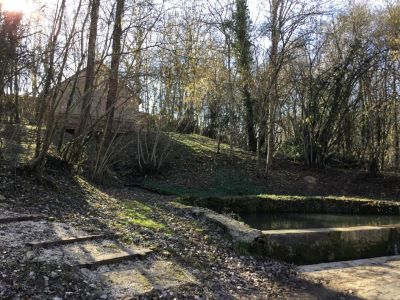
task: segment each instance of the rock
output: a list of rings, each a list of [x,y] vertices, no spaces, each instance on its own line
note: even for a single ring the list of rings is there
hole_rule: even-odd
[[[49,277],[45,276],[43,276],[44,282],[45,282],[45,286],[48,287],[49,285]]]
[[[28,251],[26,254],[26,258],[29,260],[33,259],[35,257],[35,253],[32,251]]]
[[[308,176],[304,177],[304,179],[307,183],[311,185],[315,185],[317,183],[317,179],[315,177],[311,176]]]
[[[0,195],[0,201],[2,201],[6,200],[6,197],[1,194]]]

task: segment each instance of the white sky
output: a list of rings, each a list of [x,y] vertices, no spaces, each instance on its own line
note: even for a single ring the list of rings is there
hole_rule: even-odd
[[[264,10],[263,7],[264,5],[264,8],[267,2],[268,4],[268,0],[248,0],[248,2],[252,17],[256,17]],[[356,3],[365,3],[372,6],[376,5],[380,6],[385,4],[386,0],[332,0],[332,3],[337,3],[338,6],[343,6],[349,3],[355,2]],[[46,3],[46,2],[50,3],[54,3],[58,0],[32,0],[30,1],[37,2]],[[18,2],[23,2],[27,0],[13,0],[11,1]],[[6,0],[0,0],[0,4],[3,1],[8,1]],[[172,1],[170,0],[166,0],[166,2]],[[111,0],[106,0],[109,1]],[[397,0],[392,0],[395,1]]]
[[[248,0],[249,7],[252,20],[255,21],[260,21],[265,15],[265,7],[268,2],[268,0]],[[344,7],[349,4],[353,3],[362,4],[367,4],[368,6],[375,7],[384,6],[387,1],[388,0],[332,0],[331,3],[333,5],[337,5],[337,7]],[[394,2],[397,0],[391,0]]]

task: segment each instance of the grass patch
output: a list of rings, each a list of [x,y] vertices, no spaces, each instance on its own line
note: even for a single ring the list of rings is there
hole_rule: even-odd
[[[120,216],[121,220],[120,223],[124,225],[135,225],[146,228],[159,231],[160,230],[166,230],[166,225],[155,220],[152,216],[153,208],[138,201],[133,200],[127,202],[122,205],[123,211]]]

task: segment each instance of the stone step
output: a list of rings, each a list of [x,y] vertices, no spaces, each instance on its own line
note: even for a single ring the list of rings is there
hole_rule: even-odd
[[[4,224],[17,222],[30,221],[35,221],[44,219],[44,217],[39,215],[18,215],[16,216],[4,217],[0,217],[0,224]]]
[[[75,261],[67,262],[67,264],[74,267],[92,269],[96,268],[100,266],[105,265],[115,264],[130,260],[140,259],[144,258],[151,253],[152,253],[152,249],[140,248],[125,248],[117,253],[105,254],[86,259],[85,258]]]
[[[36,260],[48,263],[64,264],[75,267],[82,268],[94,269],[102,265],[114,264],[125,261],[144,258],[153,251],[151,249],[143,248],[136,246],[125,246],[117,241],[108,239],[109,240],[91,241],[84,241],[61,245],[55,247],[41,248],[36,248],[38,251],[36,256]]]
[[[104,239],[110,239],[117,238],[120,236],[116,234],[99,234],[97,235],[88,235],[84,236],[68,237],[63,238],[54,240],[38,241],[37,241],[26,243],[26,246],[33,248],[47,248],[57,246],[65,245],[82,242]]]

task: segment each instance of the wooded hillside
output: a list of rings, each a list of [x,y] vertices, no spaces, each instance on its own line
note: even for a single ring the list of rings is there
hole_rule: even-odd
[[[42,173],[49,152],[57,155],[69,164],[87,166],[93,178],[100,178],[113,171],[115,156],[128,145],[121,145],[116,119],[119,87],[126,86],[132,91],[132,97],[141,104],[142,116],[136,127],[138,146],[135,150],[142,170],[158,171],[167,155],[167,148],[159,146],[160,132],[197,133],[253,152],[258,158],[258,174],[268,177],[274,160],[277,156],[299,161],[310,167],[343,166],[366,169],[373,177],[383,171],[398,171],[400,164],[399,91],[400,5],[394,2],[382,5],[346,4],[315,1],[280,0],[264,1],[250,7],[246,0],[161,2],[154,0],[134,1],[60,0],[37,6],[33,12],[13,11],[3,7],[0,12],[0,77],[0,114],[3,122],[32,124],[36,127],[35,153],[29,164],[31,169]],[[72,137],[64,139],[65,129],[56,113],[64,100],[75,97],[73,93],[61,88],[64,81],[77,73],[84,74],[85,82],[80,102],[81,113]],[[96,124],[87,121],[92,104],[98,100],[95,79],[100,64],[108,67],[103,98],[105,111]],[[68,104],[65,119],[69,119]]]

